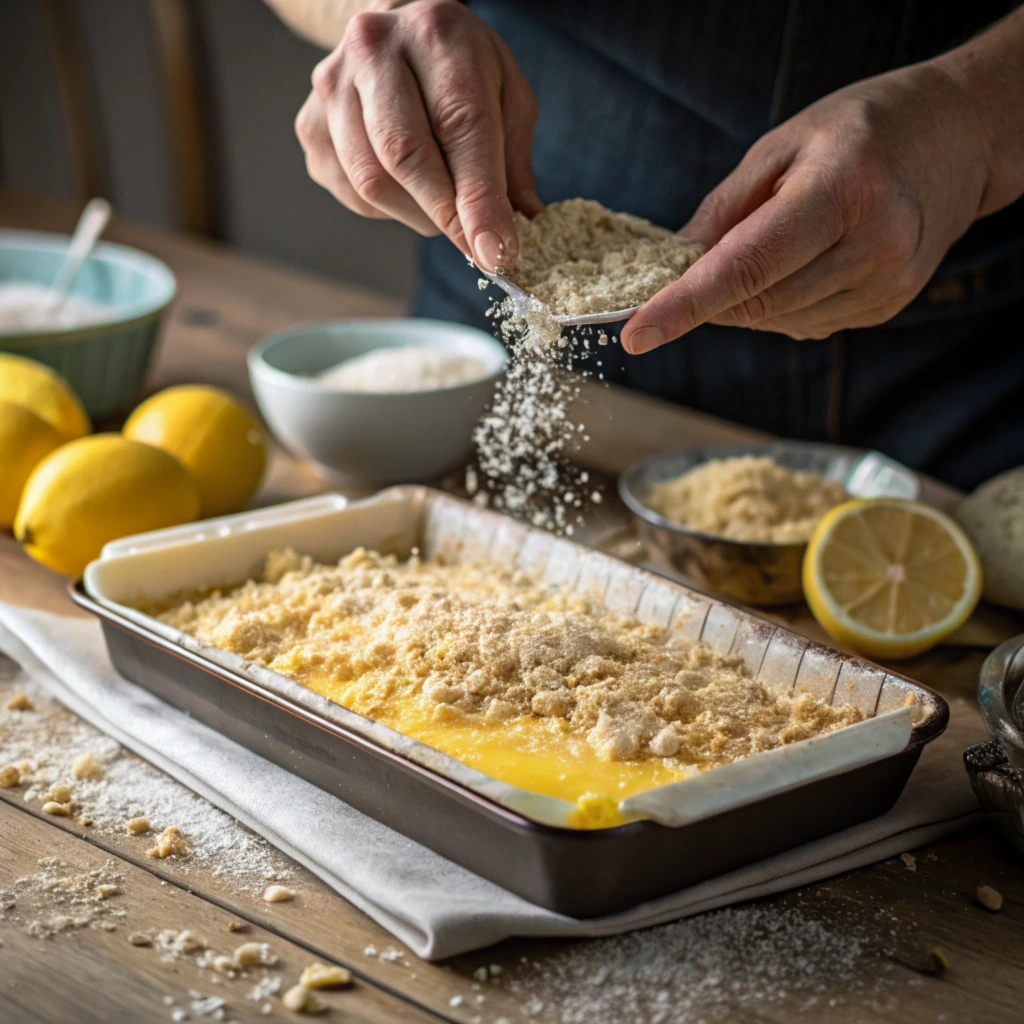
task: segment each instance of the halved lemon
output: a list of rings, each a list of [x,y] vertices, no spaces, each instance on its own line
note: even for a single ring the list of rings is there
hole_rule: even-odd
[[[929,649],[956,630],[972,614],[981,594],[982,576],[979,560],[965,533],[952,519],[930,506],[916,502],[891,499],[851,500],[832,509],[819,523],[811,539],[802,568],[805,596],[815,618],[833,638],[865,655],[896,659],[910,657]]]

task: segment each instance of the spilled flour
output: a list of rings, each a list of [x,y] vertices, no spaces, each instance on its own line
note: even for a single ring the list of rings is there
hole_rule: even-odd
[[[880,1004],[898,983],[896,972],[871,938],[881,921],[892,922],[891,911],[877,911],[874,923],[861,911],[851,911],[840,924],[825,924],[798,907],[752,904],[712,912],[649,930],[577,943],[542,959],[521,958],[532,970],[507,980],[504,986],[522,1001],[522,1015],[528,1019],[558,1024],[687,1024],[738,1019],[788,1020],[806,1012],[816,1019],[840,1019],[857,1006]]]
[[[17,766],[17,781],[9,773],[3,793],[18,796],[39,812],[49,805],[54,792],[63,786],[69,790],[68,811],[53,812],[87,822],[90,834],[125,836],[129,820],[145,817],[150,827],[133,839],[141,856],[154,847],[163,829],[177,825],[191,852],[175,859],[184,871],[202,865],[241,892],[261,893],[267,883],[292,875],[291,862],[261,837],[253,833],[218,808],[82,720],[48,696],[42,688],[24,676],[12,662],[0,654],[0,769]],[[25,693],[29,706],[19,710],[6,710],[7,703],[15,693]]]

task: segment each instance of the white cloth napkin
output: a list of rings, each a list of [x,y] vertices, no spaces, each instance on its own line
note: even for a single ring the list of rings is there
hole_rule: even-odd
[[[0,649],[74,712],[244,823],[309,869],[425,959],[439,959],[483,947],[512,936],[598,936],[645,927],[788,889],[882,860],[961,829],[980,815],[961,762],[963,748],[985,736],[978,712],[964,700],[955,702],[948,732],[928,746],[897,805],[884,816],[612,916],[582,922],[540,908],[457,865],[357,811],[336,798],[226,738],[119,676],[110,665],[98,623],[0,604]]]

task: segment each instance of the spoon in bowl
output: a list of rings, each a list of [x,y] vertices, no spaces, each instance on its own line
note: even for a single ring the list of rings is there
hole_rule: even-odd
[[[104,198],[93,198],[85,206],[69,244],[65,258],[50,286],[46,301],[42,303],[38,312],[37,321],[43,321],[55,314],[67,300],[71,287],[107,226],[112,213],[111,204]]]

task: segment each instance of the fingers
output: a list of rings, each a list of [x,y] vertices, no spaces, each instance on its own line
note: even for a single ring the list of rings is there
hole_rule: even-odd
[[[767,136],[747,153],[736,169],[705,197],[691,219],[677,232],[682,236],[702,244],[709,249],[720,241],[725,234],[769,199],[780,176],[792,158],[791,150],[774,143],[771,136]]]
[[[513,208],[532,218],[544,208],[536,189],[532,160],[533,139],[538,115],[538,105],[530,86],[503,42],[497,37],[495,41],[503,70],[502,109],[505,132],[506,174],[509,199]]]
[[[402,55],[383,53],[370,57],[357,68],[353,80],[356,102],[348,101],[349,116],[341,130],[366,141],[373,156],[372,167],[365,172],[384,203],[394,204],[398,210],[413,211],[412,219],[442,231],[464,252],[469,252],[457,209],[455,187],[438,144],[433,135],[420,87],[412,70]],[[358,189],[359,182],[343,157],[346,170]],[[370,165],[370,155],[363,150],[359,157]],[[349,149],[354,143],[344,135],[344,145]],[[395,212],[394,216],[410,224],[410,219]],[[378,173],[383,174],[383,181],[375,180]]]
[[[844,230],[843,211],[824,178],[814,173],[787,178],[778,192],[730,231],[679,279],[644,304],[623,329],[620,339],[627,352],[639,354],[677,337],[733,307],[755,301],[768,288],[810,263],[839,240]]]
[[[877,326],[889,320],[898,313],[904,304],[888,302],[865,309],[862,301],[852,290],[838,294],[797,312],[762,321],[752,326],[754,330],[783,334],[796,340],[825,339],[841,331]]]
[[[349,182],[340,164],[327,124],[326,115],[319,97],[315,91],[310,94],[296,118],[295,130],[304,151],[307,171],[311,179],[333,195],[338,201],[357,214],[371,218],[382,218],[386,215],[361,199]]]
[[[759,327],[762,322],[816,307],[829,297],[866,284],[872,276],[875,267],[864,258],[867,254],[865,245],[843,240],[803,267],[756,296],[722,312],[711,318],[711,322],[728,326]],[[863,306],[864,296],[859,299]]]
[[[516,258],[517,240],[507,187],[500,62],[492,46],[491,60],[484,60],[463,38],[450,32],[446,19],[462,16],[459,8],[442,5],[428,10],[434,24],[420,25],[416,45],[405,48],[408,59],[419,83],[433,132],[442,150],[454,184],[459,220],[477,263],[489,271]]]

